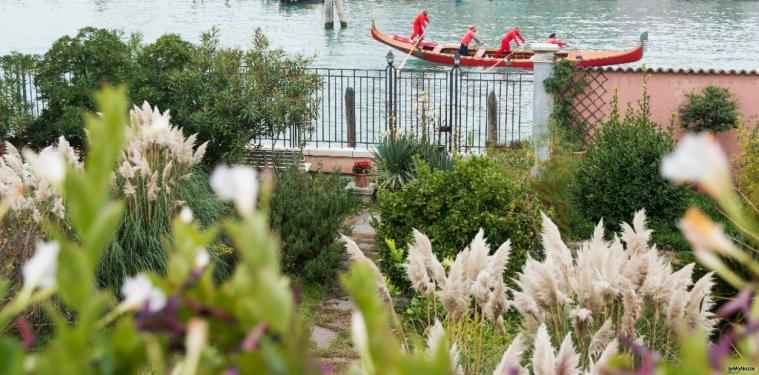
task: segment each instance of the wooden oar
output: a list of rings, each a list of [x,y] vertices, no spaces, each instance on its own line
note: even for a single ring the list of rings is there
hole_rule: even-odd
[[[497,66],[503,62],[508,60],[514,53],[521,51],[522,46],[524,46],[527,44],[523,44],[523,45],[517,48],[518,49],[511,52],[511,53],[504,58],[501,59],[492,66],[485,70],[484,72],[487,72],[493,69]]]
[[[427,29],[425,29],[422,33],[417,41],[406,56],[399,67],[398,70],[402,70],[404,67],[409,58],[414,51],[418,45],[423,39],[424,34],[425,34]]]

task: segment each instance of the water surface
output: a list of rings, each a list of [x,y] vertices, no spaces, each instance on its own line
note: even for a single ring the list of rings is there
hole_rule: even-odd
[[[368,32],[373,18],[382,30],[405,35],[410,34],[412,20],[422,7],[430,8],[432,25],[426,38],[450,42],[457,41],[470,23],[480,27],[480,37],[494,46],[506,30],[514,25],[520,25],[528,41],[543,41],[550,32],[555,32],[574,47],[586,49],[613,49],[633,46],[642,31],[650,31],[650,44],[643,61],[652,67],[746,69],[759,69],[759,2],[726,0],[702,1],[662,0],[432,0],[344,0],[349,19],[348,29],[324,30],[322,2],[284,6],[274,0],[0,0],[0,54],[16,51],[27,53],[43,53],[59,36],[75,33],[77,29],[89,25],[143,33],[146,40],[151,41],[163,33],[174,32],[196,42],[200,34],[214,26],[220,27],[222,41],[228,46],[248,46],[251,34],[258,27],[262,28],[274,44],[287,49],[316,55],[316,66],[382,68],[388,48],[372,40]],[[410,66],[425,67],[432,65],[415,59]]]

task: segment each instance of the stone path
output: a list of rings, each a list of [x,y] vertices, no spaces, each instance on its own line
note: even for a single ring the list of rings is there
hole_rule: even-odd
[[[330,292],[314,313],[314,325],[311,332],[311,339],[314,343],[315,354],[326,364],[332,366],[333,373],[338,374],[344,372],[354,363],[358,360],[358,356],[352,346],[350,329],[351,323],[351,314],[355,306],[339,285],[333,285]],[[376,260],[377,253],[374,247],[374,240],[375,232],[371,225],[372,215],[367,209],[363,209],[346,221],[351,228],[350,237],[355,241],[368,258]],[[343,268],[348,269],[347,262]]]

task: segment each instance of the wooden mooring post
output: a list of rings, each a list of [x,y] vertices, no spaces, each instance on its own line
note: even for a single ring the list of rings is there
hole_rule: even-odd
[[[497,143],[497,134],[498,112],[498,107],[496,97],[494,91],[492,91],[488,94],[486,103],[487,107],[487,133],[486,144],[490,146],[495,146]]]
[[[348,26],[347,17],[343,7],[342,0],[325,0],[324,5],[324,20],[325,28],[330,29],[334,28],[334,14],[336,9],[340,24],[342,29]]]
[[[355,148],[356,146],[356,124],[355,101],[355,90],[351,87],[347,87],[345,93],[345,111],[347,130],[348,147]]]

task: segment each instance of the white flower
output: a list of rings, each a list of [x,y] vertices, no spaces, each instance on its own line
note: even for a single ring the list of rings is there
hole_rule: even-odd
[[[233,201],[239,213],[243,216],[251,216],[255,207],[258,185],[256,177],[256,171],[251,167],[237,165],[231,166],[220,165],[215,169],[210,178],[210,185],[221,200]]]
[[[57,258],[60,251],[60,246],[58,242],[43,242],[41,241],[36,243],[36,252],[26,263],[23,267],[23,271],[24,287],[32,289],[37,287],[46,288],[55,286],[56,280],[57,262]]]
[[[203,350],[207,343],[208,339],[208,324],[204,320],[197,318],[192,318],[187,325],[187,331],[185,347],[186,347],[186,358],[184,362],[181,366],[180,374],[196,374],[198,366]]]
[[[711,134],[704,133],[698,134],[688,134],[682,139],[673,153],[664,157],[662,163],[661,172],[664,177],[677,183],[684,182],[693,182],[698,184],[711,195],[715,197],[720,197],[729,190],[731,185],[730,174],[730,164],[724,152]]]
[[[140,308],[147,306],[150,312],[155,312],[161,310],[166,304],[166,298],[162,290],[154,286],[148,277],[142,274],[133,277],[127,278],[121,288],[121,293],[125,298],[123,304],[127,309]]]
[[[366,373],[372,373],[373,371],[369,349],[368,334],[365,321],[361,312],[357,310],[353,310],[351,318],[351,332],[354,345],[362,361],[363,366],[365,367]]]
[[[194,265],[196,269],[204,269],[210,262],[210,258],[209,254],[205,248],[200,248],[197,253],[194,261]]]
[[[185,206],[181,209],[179,216],[180,220],[183,222],[188,224],[192,222],[193,218],[193,213],[192,211],[189,207]]]
[[[65,177],[66,169],[66,163],[64,155],[57,149],[52,147],[47,147],[38,155],[29,150],[24,150],[24,156],[30,163],[35,174],[41,179],[53,185],[58,185],[62,183]]]
[[[708,217],[699,210],[695,208],[689,208],[680,222],[679,226],[685,237],[696,251],[715,251],[723,255],[734,254],[737,250],[734,244],[725,234],[721,226],[715,223]]]

